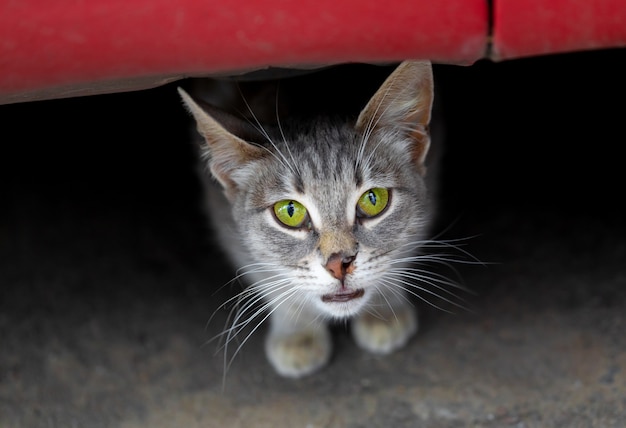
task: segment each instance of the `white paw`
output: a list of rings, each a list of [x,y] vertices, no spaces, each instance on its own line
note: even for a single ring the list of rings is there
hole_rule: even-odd
[[[352,334],[356,342],[361,348],[373,353],[380,354],[388,354],[406,345],[409,339],[417,332],[418,326],[417,314],[414,308],[410,306],[401,306],[394,309],[394,313],[388,312],[381,314],[377,314],[363,313],[352,322]]]
[[[326,327],[316,329],[311,329],[287,333],[281,332],[271,332],[266,340],[265,348],[267,357],[276,371],[282,376],[296,378],[308,375],[316,371],[323,366],[329,361],[332,349],[332,344],[330,335]]]

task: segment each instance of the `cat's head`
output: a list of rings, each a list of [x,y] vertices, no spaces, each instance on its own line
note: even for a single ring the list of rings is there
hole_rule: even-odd
[[[259,128],[245,123],[233,124],[234,118],[226,117],[216,120],[181,89],[181,96],[196,120],[199,132],[204,137],[210,171],[223,187],[242,239],[252,259],[266,267],[270,266],[275,279],[266,284],[277,288],[267,293],[274,299],[277,295],[297,301],[314,302],[324,314],[338,318],[355,315],[385,289],[385,296],[399,294],[404,284],[394,274],[418,245],[429,219],[428,199],[423,177],[426,170],[424,163],[430,142],[428,130],[433,96],[433,81],[430,63],[425,61],[406,61],[399,66],[380,87],[353,122],[319,118],[297,123],[284,122],[279,126]]]

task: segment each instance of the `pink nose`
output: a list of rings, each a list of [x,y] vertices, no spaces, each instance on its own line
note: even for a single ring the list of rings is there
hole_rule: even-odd
[[[343,282],[346,275],[350,274],[354,271],[355,267],[353,263],[356,257],[357,256],[347,256],[343,254],[339,253],[333,253],[330,257],[325,266],[325,267],[333,277]]]

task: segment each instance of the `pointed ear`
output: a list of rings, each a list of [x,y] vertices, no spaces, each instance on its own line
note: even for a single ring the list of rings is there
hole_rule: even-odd
[[[228,131],[210,115],[182,89],[177,89],[187,109],[193,116],[196,122],[198,131],[205,140],[210,159],[209,164],[211,172],[224,188],[227,197],[231,200],[237,189],[237,178],[235,172],[242,169],[248,163],[266,156],[266,151],[260,147],[249,143],[234,135]]]
[[[433,98],[433,82],[432,67],[430,61],[405,61],[398,66],[377,91],[357,118],[356,129],[363,134],[382,132],[391,135],[401,135],[408,136],[412,142],[411,155],[421,172],[425,171],[424,162],[430,143],[428,125],[430,121]]]

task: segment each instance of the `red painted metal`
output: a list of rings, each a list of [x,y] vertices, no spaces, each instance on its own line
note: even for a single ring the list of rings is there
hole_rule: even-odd
[[[626,46],[626,0],[495,0],[493,15],[493,59],[497,60],[574,51]]]
[[[487,55],[489,13],[487,0],[231,0],[219,2],[212,0],[0,0],[0,104],[21,101],[144,88],[193,75],[235,74],[272,66],[294,68],[349,62],[383,62],[427,57],[435,62],[469,64]],[[626,0],[493,0],[492,30],[490,58],[497,60],[579,50],[626,46]]]
[[[72,96],[72,88],[128,79],[170,78],[221,73],[233,73],[272,66],[292,67],[356,61],[373,62],[393,61],[409,58],[427,58],[443,62],[470,63],[483,56],[487,31],[487,8],[484,0],[421,1],[417,0],[230,0],[221,2],[208,0],[53,0],[1,0],[0,5],[0,94],[24,94],[56,88]]]

